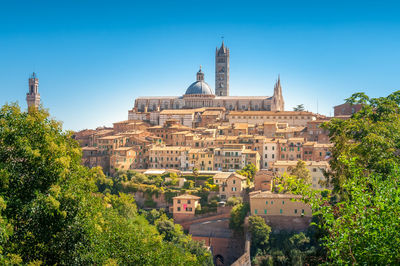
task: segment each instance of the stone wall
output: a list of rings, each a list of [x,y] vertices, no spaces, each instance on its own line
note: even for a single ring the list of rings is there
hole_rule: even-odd
[[[230,265],[232,266],[251,266],[250,248],[251,238],[249,233],[247,233],[246,236],[244,252],[242,256],[238,258],[235,262]]]

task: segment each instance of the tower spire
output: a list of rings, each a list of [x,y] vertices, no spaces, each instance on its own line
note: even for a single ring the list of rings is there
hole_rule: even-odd
[[[224,40],[222,35],[222,43],[220,48],[217,47],[216,51],[215,60],[215,94],[218,96],[229,96],[229,50],[224,44]]]
[[[39,106],[40,102],[40,95],[38,92],[38,88],[39,82],[37,76],[35,72],[34,71],[29,79],[29,88],[28,92],[26,96],[27,106],[28,104],[28,110],[32,108],[36,108]]]
[[[280,73],[278,76],[278,79],[275,84],[274,89],[274,96],[273,94],[275,105],[276,103],[276,110],[281,111],[285,110],[284,109],[284,102],[282,93],[282,89],[280,81]]]

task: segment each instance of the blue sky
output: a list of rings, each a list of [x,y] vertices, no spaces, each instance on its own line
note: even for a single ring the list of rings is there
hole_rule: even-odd
[[[31,72],[37,72],[40,84],[39,89],[44,106],[49,109],[52,116],[64,122],[64,128],[75,130],[100,126],[127,119],[127,114],[137,96],[182,95],[195,78],[195,74],[201,64],[206,80],[214,90],[214,49],[221,44],[221,35],[231,52],[230,65],[230,95],[272,95],[275,81],[280,73],[287,110],[291,110],[295,105],[303,103],[308,110],[328,115],[333,112],[331,107],[341,103],[354,92],[362,91],[373,97],[384,96],[400,88],[400,6],[394,1],[161,1],[0,1],[0,104],[18,101],[22,107],[26,108],[25,96],[28,88],[27,82]]]

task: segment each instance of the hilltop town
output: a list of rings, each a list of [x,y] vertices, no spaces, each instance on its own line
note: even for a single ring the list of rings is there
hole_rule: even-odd
[[[229,226],[229,218],[234,202],[249,202],[251,215],[261,216],[273,230],[304,231],[309,227],[312,215],[310,206],[298,201],[292,201],[298,196],[278,192],[277,184],[280,177],[293,171],[301,160],[310,174],[311,187],[316,190],[332,189],[323,174],[329,169],[332,145],[329,141],[328,131],[320,125],[334,118],[345,119],[359,110],[361,105],[342,104],[334,107],[334,117],[328,117],[304,110],[301,104],[292,111],[285,111],[281,82],[279,76],[273,90],[273,96],[229,96],[229,49],[222,43],[221,47],[216,49],[215,58],[216,66],[215,95],[206,82],[201,68],[196,75],[196,81],[190,85],[182,97],[141,97],[136,99],[133,108],[128,111],[128,120],[113,123],[113,127],[104,127],[76,132],[73,137],[79,141],[83,151],[82,164],[91,168],[100,166],[105,174],[112,177],[126,176],[122,186],[122,191],[135,193],[136,202],[144,209],[164,209],[196,240],[203,241],[212,251],[216,263],[241,265],[250,259],[246,251],[245,238],[239,240]]]

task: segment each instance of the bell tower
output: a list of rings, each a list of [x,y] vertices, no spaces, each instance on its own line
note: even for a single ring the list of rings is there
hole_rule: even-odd
[[[28,110],[32,108],[36,108],[39,106],[40,102],[40,95],[38,92],[38,86],[39,84],[38,79],[35,72],[33,72],[33,73],[29,79],[29,91],[26,96],[27,106],[28,104]]]
[[[216,96],[229,96],[229,49],[225,46],[223,40],[220,49],[216,48],[215,65],[215,92]]]

